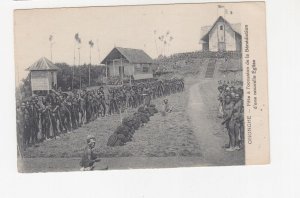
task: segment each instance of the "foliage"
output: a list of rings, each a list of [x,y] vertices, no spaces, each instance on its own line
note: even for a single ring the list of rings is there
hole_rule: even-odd
[[[84,65],[77,67],[73,67],[65,63],[56,63],[55,65],[60,68],[57,73],[57,85],[63,90],[61,91],[66,91],[71,90],[72,86],[73,70],[74,70],[73,89],[79,89],[80,87],[80,77],[81,79],[82,88],[84,88],[88,87],[89,81],[88,83],[89,73],[89,65],[84,64]],[[16,88],[16,99],[19,100],[30,97],[32,93],[31,89],[30,72],[26,78],[22,80],[21,84]],[[91,86],[101,85],[102,81],[102,79],[105,75],[105,68],[97,65],[91,65],[91,73],[90,71],[91,79]]]
[[[122,146],[126,144],[126,142],[132,141],[133,134],[139,129],[139,127],[146,123],[150,122],[150,116],[154,116],[155,113],[158,113],[158,110],[154,107],[156,106],[152,104],[150,107],[139,107],[137,112],[136,112],[132,115],[124,118],[121,125],[119,125],[112,135],[108,138],[107,145],[108,146],[112,147],[117,146]]]
[[[72,78],[73,80],[73,88],[75,89],[79,89],[80,87],[80,80],[81,82],[81,87],[83,88],[88,87],[89,83],[89,65],[84,64],[84,65],[77,67],[79,66],[72,67],[65,63],[56,63],[56,64],[60,69],[57,74],[57,83],[59,88],[60,86],[63,91],[71,90],[72,88]],[[101,85],[101,80],[99,80],[100,78],[105,76],[105,69],[106,68],[95,65],[91,65],[90,68],[91,86]],[[73,71],[74,73],[74,79],[73,76]]]
[[[16,89],[16,98],[17,102],[21,101],[22,99],[30,97],[32,92],[31,93],[31,88],[30,75],[29,75],[24,79],[23,79],[21,83]]]

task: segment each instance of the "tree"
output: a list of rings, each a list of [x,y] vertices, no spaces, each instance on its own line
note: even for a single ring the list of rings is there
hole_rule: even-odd
[[[98,85],[98,78],[102,76],[105,76],[105,67],[101,67],[96,65],[87,65],[85,64],[74,68],[74,78],[71,76],[73,76],[72,67],[69,65],[65,63],[56,63],[56,66],[60,68],[57,74],[57,84],[60,88],[61,86],[62,91],[66,91],[72,88],[72,77],[73,79],[73,85],[74,89],[80,89],[80,80],[81,82],[81,86],[86,88],[89,84],[89,66],[91,71],[90,74],[90,85],[93,86]]]

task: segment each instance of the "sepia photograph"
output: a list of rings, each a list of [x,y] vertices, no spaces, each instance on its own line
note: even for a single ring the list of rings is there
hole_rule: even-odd
[[[240,3],[216,3],[110,6],[67,8],[52,8],[18,9],[14,11],[14,40],[16,95],[16,137],[18,171],[23,173],[154,168],[167,168],[213,166],[225,166],[269,163],[268,108],[266,46],[265,15],[265,2],[242,2]]]

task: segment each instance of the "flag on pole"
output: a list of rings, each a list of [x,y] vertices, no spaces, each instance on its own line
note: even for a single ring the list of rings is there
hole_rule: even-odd
[[[225,9],[225,14],[233,14],[233,12],[227,9]]]
[[[50,35],[49,38],[50,43],[53,39],[53,35]]]
[[[93,41],[91,39],[89,42],[90,47],[93,47],[94,45]]]
[[[79,36],[79,33],[76,33],[75,35],[75,39],[80,45],[81,41],[81,40]]]

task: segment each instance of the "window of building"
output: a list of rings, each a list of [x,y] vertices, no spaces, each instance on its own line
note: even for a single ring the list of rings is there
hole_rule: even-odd
[[[136,64],[135,67],[135,71],[140,72],[142,69],[140,64]]]
[[[146,66],[143,67],[143,72],[147,73],[149,70],[150,69]]]
[[[220,30],[223,30],[223,25],[221,25],[220,28]]]

